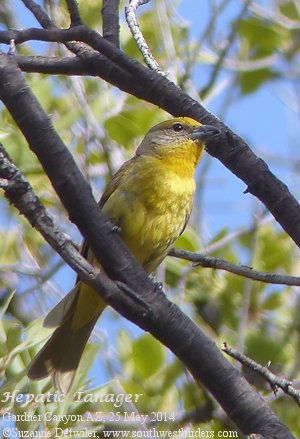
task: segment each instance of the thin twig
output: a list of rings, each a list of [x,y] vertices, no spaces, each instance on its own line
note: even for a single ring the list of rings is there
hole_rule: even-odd
[[[229,35],[227,41],[227,43],[221,52],[215,65],[214,66],[211,76],[208,83],[202,90],[201,94],[204,99],[209,91],[214,85],[221,68],[228,53],[233,43],[239,26],[242,19],[247,11],[248,7],[252,0],[246,0],[237,19],[234,21]]]
[[[180,78],[179,87],[186,88],[186,83],[191,76],[200,52],[203,47],[206,40],[212,33],[216,26],[217,19],[219,18],[223,10],[228,4],[228,0],[223,0],[221,4],[218,7],[218,11],[212,11],[210,19],[208,22],[206,27],[196,43],[192,49],[189,46],[188,50],[192,50],[188,54],[186,65],[184,67],[184,72],[181,79]],[[210,7],[214,8],[213,2]]]
[[[170,250],[169,255],[178,258],[187,260],[193,262],[195,266],[201,266],[207,268],[221,269],[253,280],[274,284],[296,286],[300,286],[300,277],[276,274],[274,273],[259,272],[250,267],[242,265],[237,265],[223,259],[209,256],[174,248]]]
[[[125,12],[126,20],[135,41],[139,49],[143,56],[144,60],[146,64],[151,69],[164,76],[167,76],[160,68],[158,64],[153,56],[141,31],[136,17],[136,11],[138,7],[149,2],[151,0],[130,0],[129,5],[125,7]]]
[[[295,400],[298,405],[300,405],[300,390],[296,389],[292,386],[292,382],[284,378],[279,377],[273,373],[265,366],[260,365],[250,358],[231,347],[230,347],[225,341],[220,349],[238,361],[245,366],[264,377],[269,383],[276,397],[279,388],[281,388],[286,394],[290,396]]]

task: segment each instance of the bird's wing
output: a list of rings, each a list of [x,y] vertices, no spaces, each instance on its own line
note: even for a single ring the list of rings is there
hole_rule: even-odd
[[[186,228],[187,225],[191,214],[191,209],[190,209],[186,212],[185,221],[185,222],[179,234],[179,236],[183,233]]]
[[[122,179],[126,176],[132,164],[136,159],[136,155],[134,157],[124,163],[120,168],[114,175],[106,187],[100,199],[99,204],[100,208],[102,209],[104,205],[109,198],[120,184]]]
[[[133,161],[135,161],[136,157],[135,155],[134,157],[124,163],[114,175],[110,181],[107,185],[98,203],[100,208],[102,209],[106,202],[118,187],[121,181],[126,175]],[[89,248],[89,246],[86,240],[84,240],[81,249],[81,254],[87,259]],[[80,281],[80,279],[77,275],[76,284]]]

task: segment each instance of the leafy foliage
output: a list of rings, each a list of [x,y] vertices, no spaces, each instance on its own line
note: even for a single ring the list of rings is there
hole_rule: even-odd
[[[143,334],[107,310],[105,329],[97,329],[96,334],[85,353],[71,395],[64,397],[63,403],[52,401],[43,404],[36,401],[23,407],[21,403],[11,402],[3,405],[0,410],[37,417],[37,421],[18,420],[14,423],[20,431],[48,428],[53,434],[55,428],[87,428],[101,435],[102,425],[107,429],[140,429],[139,421],[126,422],[125,412],[149,415],[147,427],[174,430],[184,427],[195,430],[217,431],[228,430],[228,420],[216,408],[210,396],[192,381],[178,360],[148,334]],[[248,355],[264,364],[270,361],[276,372],[297,381],[299,377],[299,296],[297,288],[269,285],[242,278],[226,272],[194,267],[185,261],[168,257],[158,275],[175,301],[221,345],[224,340],[245,350]],[[38,234],[2,198],[0,222],[0,298],[2,309],[0,327],[0,398],[16,389],[23,394],[54,393],[50,381],[46,379],[40,383],[30,382],[23,371],[49,333],[42,325],[40,316],[68,291],[72,281],[68,270]],[[46,111],[52,115],[53,124],[69,148],[99,197],[106,181],[122,162],[130,157],[144,134],[151,126],[167,117],[162,111],[123,93],[97,79],[80,77],[55,77],[27,73],[26,78]],[[219,114],[225,118],[235,106],[249,95],[258,100],[258,90],[276,82],[280,86],[290,80],[299,87],[299,8],[295,1],[270,2],[274,13],[250,8],[237,24],[234,41],[227,49],[225,59],[208,92],[223,100],[224,111]],[[211,159],[206,159],[206,164],[200,167],[198,178],[200,184],[190,225],[177,243],[178,247],[191,251],[206,249],[211,255],[267,272],[277,272],[296,275],[299,271],[299,259],[293,243],[259,208],[247,205],[249,216],[254,219],[241,225],[235,222],[236,194],[225,200],[231,210],[228,225],[224,219],[225,212],[223,195],[207,200],[214,187],[221,193],[223,185]],[[170,1],[166,22],[161,17],[161,6],[153,4],[140,13],[140,25],[150,47],[161,66],[172,74],[183,87],[196,96],[210,79],[211,72],[225,43],[216,30],[219,24],[212,9],[207,20],[216,19],[216,27],[207,28],[196,41],[191,35],[187,23],[175,15],[176,2]],[[61,228],[79,242],[81,238],[68,220],[38,161],[28,148],[7,111],[1,108],[0,137],[17,165],[24,173]],[[275,399],[271,389],[246,370],[248,377],[270,401],[274,409],[293,432],[300,431],[298,409],[293,402],[281,394]],[[100,30],[99,1],[88,0],[79,4],[84,21],[94,29]],[[123,21],[121,27],[121,45],[128,54],[140,60],[141,56]],[[143,394],[136,403],[123,401],[118,408],[111,401],[95,402],[108,395]],[[54,3],[51,9],[54,19],[68,27],[68,16],[63,2]],[[295,160],[300,158],[296,150],[287,161],[287,175],[295,176]],[[63,50],[55,45],[48,45],[42,48],[44,55],[59,54]],[[14,6],[5,1],[7,8],[3,22],[12,21]],[[165,31],[170,33],[169,52],[160,44]],[[86,400],[74,401],[73,397],[78,391],[92,396]],[[226,73],[229,86],[222,96],[222,79]],[[38,50],[27,43],[21,50],[33,54]],[[205,59],[208,65],[197,75],[200,59]],[[53,413],[48,422],[39,421],[46,411]],[[209,233],[211,218],[218,215],[218,222]],[[166,413],[166,419],[158,420],[153,413]],[[216,56],[212,62],[207,54],[207,48]],[[59,420],[59,415],[75,415],[67,419]],[[109,414],[120,412],[119,420]],[[236,101],[230,101],[230,96],[240,96]],[[100,423],[97,417],[98,411],[102,413]],[[219,23],[225,20],[220,12]]]

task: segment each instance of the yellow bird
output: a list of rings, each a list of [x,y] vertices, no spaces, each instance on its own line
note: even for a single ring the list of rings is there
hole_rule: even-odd
[[[206,140],[220,132],[217,128],[207,125],[202,125],[191,118],[183,117],[165,121],[151,128],[142,141],[133,158],[126,162],[113,177],[103,194],[99,204],[103,211],[120,229],[121,236],[129,249],[148,274],[154,271],[166,256],[169,250],[185,228],[191,212],[195,187],[194,172],[203,152]],[[45,318],[44,326],[56,328],[53,334],[29,366],[28,375],[30,379],[41,379],[52,373],[55,387],[63,393],[69,392],[84,348],[95,324],[106,305],[97,292],[83,282],[79,281],[71,291]],[[91,263],[97,264],[94,255],[84,243],[84,254]]]

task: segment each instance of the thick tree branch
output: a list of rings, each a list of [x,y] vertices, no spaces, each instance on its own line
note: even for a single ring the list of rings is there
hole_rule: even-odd
[[[141,76],[136,78],[140,82],[144,77],[148,77],[148,69],[132,58],[128,57],[125,53],[106,40],[99,34],[93,30],[83,25],[74,26],[68,29],[58,29],[54,25],[46,29],[34,28],[30,28],[22,30],[18,30],[0,31],[0,42],[9,44],[13,39],[15,44],[20,44],[26,41],[35,40],[39,41],[67,43],[74,41],[79,41],[86,44],[96,51],[104,55],[113,62],[116,62],[117,65],[129,73]],[[76,52],[82,48],[77,42],[72,45],[77,48]]]
[[[149,305],[149,312],[145,315],[133,312],[129,309],[121,311],[125,316],[152,334],[169,348],[183,361],[197,381],[203,383],[219,402],[244,434],[259,433],[267,437],[292,438],[293,436],[274,414],[262,398],[258,396],[247,382],[231,364],[225,360],[213,342],[173,304],[153,284],[127,250],[119,237],[112,229],[110,222],[105,219],[93,197],[89,187],[78,170],[72,157],[52,127],[49,118],[44,112],[26,84],[14,58],[8,55],[0,54],[0,97],[26,138],[32,150],[38,157],[70,216],[89,243],[96,256],[100,261],[109,278],[124,284],[133,291],[138,290],[142,301]]]
[[[37,72],[49,74],[64,75],[88,75],[99,76],[106,81],[113,85],[118,86],[121,76],[123,79],[123,90],[130,92],[132,86],[133,80],[132,76],[128,74],[112,63],[103,56],[88,49],[84,54],[81,52],[81,58],[77,57],[66,57],[60,58],[36,56],[26,56],[16,55],[15,57],[22,70],[25,72]]]
[[[101,12],[102,13],[103,33],[103,38],[107,40],[111,43],[118,47],[119,47],[119,32],[120,28],[119,23],[119,6],[120,0],[103,0],[103,4]]]
[[[66,0],[67,5],[70,16],[71,24],[71,26],[75,26],[83,24],[82,23],[82,22],[79,11],[77,1],[75,0]]]
[[[20,30],[16,30],[0,31],[0,41],[3,43],[9,44],[12,39],[14,40],[16,44],[21,44],[27,41],[38,41],[51,42],[64,43],[76,40],[83,42],[85,42],[84,40],[91,41],[91,44],[96,45],[94,37],[89,36],[89,31],[93,32],[101,42],[103,39],[97,32],[90,30],[85,25],[79,24],[73,24],[71,28],[65,29],[61,29],[54,27],[44,29],[38,28],[29,28]],[[100,44],[98,47],[100,48]]]
[[[54,26],[51,20],[41,6],[36,3],[35,1],[31,0],[22,0],[23,4],[30,10],[35,17],[38,22],[40,23],[43,28],[49,28],[54,27]]]

